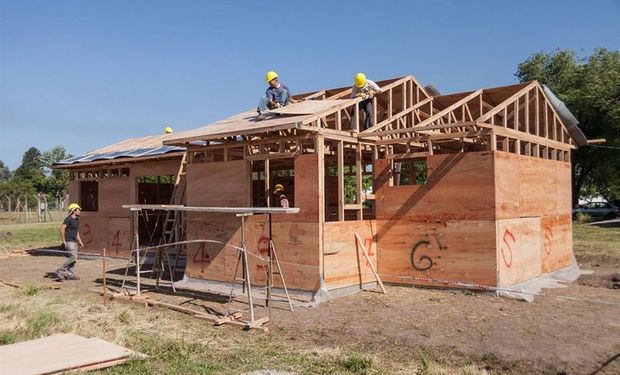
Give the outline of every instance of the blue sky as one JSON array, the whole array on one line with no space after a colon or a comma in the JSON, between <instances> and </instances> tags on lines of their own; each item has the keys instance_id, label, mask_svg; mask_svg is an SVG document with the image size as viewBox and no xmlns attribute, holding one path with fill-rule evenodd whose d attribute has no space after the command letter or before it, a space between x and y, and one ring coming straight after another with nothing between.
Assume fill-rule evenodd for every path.
<instances>
[{"instance_id":1,"label":"blue sky","mask_svg":"<svg viewBox=\"0 0 620 375\"><path fill-rule=\"evenodd\" d=\"M357 71L365 72L370 79L380 80L413 73L423 85L431 82L443 93L455 92L514 83L517 65L534 52L572 49L586 57L597 47L620 50L620 1L347 1L158 1L118 0L96 1L18 1L0 0L0 158L13 170L20 164L23 153L32 145L44 152L59 144L73 154L80 154L128 138L161 133L167 124L178 131L195 128L253 107L264 90L264 72L274 69L294 93L348 85Z\"/></svg>"}]
</instances>

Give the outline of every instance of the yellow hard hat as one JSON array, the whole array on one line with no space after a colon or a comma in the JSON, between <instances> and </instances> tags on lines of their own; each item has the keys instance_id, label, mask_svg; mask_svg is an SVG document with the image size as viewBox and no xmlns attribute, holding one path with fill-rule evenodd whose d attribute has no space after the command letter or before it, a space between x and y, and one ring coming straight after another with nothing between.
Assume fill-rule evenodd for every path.
<instances>
[{"instance_id":1,"label":"yellow hard hat","mask_svg":"<svg viewBox=\"0 0 620 375\"><path fill-rule=\"evenodd\" d=\"M165 134L168 134L173 133L173 129L169 126L165 127L164 130Z\"/></svg>"},{"instance_id":2,"label":"yellow hard hat","mask_svg":"<svg viewBox=\"0 0 620 375\"><path fill-rule=\"evenodd\" d=\"M71 203L70 205L69 203L68 209L70 212L76 209L80 209L81 211L81 207L76 203Z\"/></svg>"},{"instance_id":3,"label":"yellow hard hat","mask_svg":"<svg viewBox=\"0 0 620 375\"><path fill-rule=\"evenodd\" d=\"M277 184L274 186L274 190L273 193L275 194L277 192L284 191L284 186L281 184Z\"/></svg>"},{"instance_id":4,"label":"yellow hard hat","mask_svg":"<svg viewBox=\"0 0 620 375\"><path fill-rule=\"evenodd\" d=\"M268 71L266 75L266 82L269 82L278 77L278 74L274 71Z\"/></svg>"},{"instance_id":5,"label":"yellow hard hat","mask_svg":"<svg viewBox=\"0 0 620 375\"><path fill-rule=\"evenodd\" d=\"M362 88L366 83L366 78L365 74L361 73L357 73L355 76L354 81L355 86L358 88Z\"/></svg>"}]
</instances>

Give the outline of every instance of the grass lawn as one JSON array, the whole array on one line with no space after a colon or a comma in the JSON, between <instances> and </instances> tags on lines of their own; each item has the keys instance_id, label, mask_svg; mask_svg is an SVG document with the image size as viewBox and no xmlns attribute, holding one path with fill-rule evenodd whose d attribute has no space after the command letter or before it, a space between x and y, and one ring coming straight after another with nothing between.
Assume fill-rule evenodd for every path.
<instances>
[{"instance_id":1,"label":"grass lawn","mask_svg":"<svg viewBox=\"0 0 620 375\"><path fill-rule=\"evenodd\" d=\"M608 267L620 267L620 227L616 228L606 228L581 224L573 224L573 249L577 259L580 264L595 264Z\"/></svg>"},{"instance_id":2,"label":"grass lawn","mask_svg":"<svg viewBox=\"0 0 620 375\"><path fill-rule=\"evenodd\" d=\"M33 248L33 247L58 245L61 243L59 229L61 220L49 222L39 223L3 224L0 225L0 252L7 252L18 249Z\"/></svg>"}]
</instances>

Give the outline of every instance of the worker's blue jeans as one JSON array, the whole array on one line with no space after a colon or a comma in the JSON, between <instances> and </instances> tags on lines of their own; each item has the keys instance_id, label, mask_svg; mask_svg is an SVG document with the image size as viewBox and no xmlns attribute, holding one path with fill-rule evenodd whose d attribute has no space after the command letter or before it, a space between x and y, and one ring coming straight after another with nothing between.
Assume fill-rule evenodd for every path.
<instances>
[{"instance_id":1,"label":"worker's blue jeans","mask_svg":"<svg viewBox=\"0 0 620 375\"><path fill-rule=\"evenodd\" d=\"M262 96L259 101L259 103L257 109L258 112L262 113L268 110L269 109L273 109L275 108L271 108L269 99L265 96ZM289 99L286 90L283 90L281 97L276 101L282 105L280 106L287 106L289 103Z\"/></svg>"},{"instance_id":2,"label":"worker's blue jeans","mask_svg":"<svg viewBox=\"0 0 620 375\"><path fill-rule=\"evenodd\" d=\"M359 111L361 114L362 110L365 114L364 129L355 129L355 108L353 108L351 115L351 130L360 131L372 127L372 120L373 108L372 99L366 99L358 102Z\"/></svg>"},{"instance_id":3,"label":"worker's blue jeans","mask_svg":"<svg viewBox=\"0 0 620 375\"><path fill-rule=\"evenodd\" d=\"M67 258L66 260L58 271L62 273L65 276L75 276L75 269L77 261L78 255L78 246L77 242L66 242Z\"/></svg>"}]
</instances>

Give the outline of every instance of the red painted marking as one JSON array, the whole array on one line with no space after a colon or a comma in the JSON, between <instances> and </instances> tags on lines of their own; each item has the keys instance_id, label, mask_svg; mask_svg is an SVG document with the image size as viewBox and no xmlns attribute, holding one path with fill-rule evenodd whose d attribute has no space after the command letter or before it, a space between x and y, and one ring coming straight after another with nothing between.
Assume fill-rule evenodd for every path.
<instances>
[{"instance_id":1,"label":"red painted marking","mask_svg":"<svg viewBox=\"0 0 620 375\"><path fill-rule=\"evenodd\" d=\"M258 246L258 255L265 258L269 255L269 237L262 237L259 239ZM266 270L267 268L267 264L268 263L265 262L261 263L257 263L256 268L258 270Z\"/></svg>"},{"instance_id":2,"label":"red painted marking","mask_svg":"<svg viewBox=\"0 0 620 375\"><path fill-rule=\"evenodd\" d=\"M118 256L119 252L119 247L123 246L121 245L123 244L119 242L120 240L120 230L116 232L116 233L111 244L111 245L115 246L115 252Z\"/></svg>"},{"instance_id":3,"label":"red painted marking","mask_svg":"<svg viewBox=\"0 0 620 375\"><path fill-rule=\"evenodd\" d=\"M504 262L507 267L511 267L512 263L512 249L511 245L508 241L508 237L512 238L512 243L516 243L516 238L514 234L508 229L505 229L505 231L503 235L503 241L506 245L508 249L509 255L509 259L506 259L504 249L502 246L501 251L502 257Z\"/></svg>"},{"instance_id":4,"label":"red painted marking","mask_svg":"<svg viewBox=\"0 0 620 375\"><path fill-rule=\"evenodd\" d=\"M201 273L204 273L205 265L206 265L210 264L211 260L209 255L206 251L205 246L206 248L206 243L201 243L198 249L198 250L192 259L194 263L200 263L201 265ZM199 254L201 256L198 258Z\"/></svg>"},{"instance_id":5,"label":"red painted marking","mask_svg":"<svg viewBox=\"0 0 620 375\"><path fill-rule=\"evenodd\" d=\"M544 228L544 244L543 248L545 253L550 256L552 250L553 234L552 229L548 226Z\"/></svg>"},{"instance_id":6,"label":"red painted marking","mask_svg":"<svg viewBox=\"0 0 620 375\"><path fill-rule=\"evenodd\" d=\"M365 247L369 256L370 257L374 256L373 250L372 249L373 237L367 237L364 239L365 245ZM369 266L369 263L367 259L366 262L366 266Z\"/></svg>"},{"instance_id":7,"label":"red painted marking","mask_svg":"<svg viewBox=\"0 0 620 375\"><path fill-rule=\"evenodd\" d=\"M85 246L91 243L93 239L92 237L91 230L91 226L87 223L85 224L84 225L84 233L83 231L84 236L87 236L83 242Z\"/></svg>"}]
</instances>

